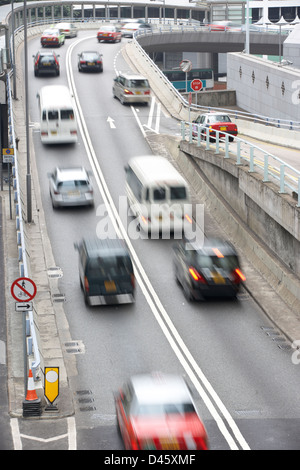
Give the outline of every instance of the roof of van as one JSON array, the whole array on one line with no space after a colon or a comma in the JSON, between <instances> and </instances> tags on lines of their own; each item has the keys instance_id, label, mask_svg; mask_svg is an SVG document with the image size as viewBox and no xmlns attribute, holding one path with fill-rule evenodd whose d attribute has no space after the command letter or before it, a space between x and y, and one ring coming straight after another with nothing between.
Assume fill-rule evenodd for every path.
<instances>
[{"instance_id":1,"label":"roof of van","mask_svg":"<svg viewBox=\"0 0 300 470\"><path fill-rule=\"evenodd\" d=\"M96 237L83 238L83 242L90 257L116 255L127 255L128 251L125 242L119 239L111 239L107 238L103 239L100 239Z\"/></svg>"},{"instance_id":2,"label":"roof of van","mask_svg":"<svg viewBox=\"0 0 300 470\"><path fill-rule=\"evenodd\" d=\"M70 91L68 87L63 85L48 85L43 87L42 87L39 93L41 104L42 105L48 108L53 108L57 106L61 107L73 105Z\"/></svg>"},{"instance_id":3,"label":"roof of van","mask_svg":"<svg viewBox=\"0 0 300 470\"><path fill-rule=\"evenodd\" d=\"M128 164L134 171L140 180L141 182L150 184L153 183L161 183L165 182L172 183L179 183L188 186L185 180L182 176L170 162L166 158L159 156L152 155L150 156L133 157L128 163Z\"/></svg>"}]
</instances>

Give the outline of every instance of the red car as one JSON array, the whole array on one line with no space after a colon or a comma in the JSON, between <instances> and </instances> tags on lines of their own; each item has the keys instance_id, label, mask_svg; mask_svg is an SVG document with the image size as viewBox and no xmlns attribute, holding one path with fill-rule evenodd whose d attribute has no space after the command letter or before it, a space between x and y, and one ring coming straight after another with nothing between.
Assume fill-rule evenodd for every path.
<instances>
[{"instance_id":1,"label":"red car","mask_svg":"<svg viewBox=\"0 0 300 470\"><path fill-rule=\"evenodd\" d=\"M206 138L206 128L210 129L209 130L209 136L211 140L215 140L216 135L216 131L223 131L230 135L229 140L233 141L234 137L237 136L238 130L236 124L232 122L228 114L218 113L207 113L198 116L194 123L202 127L201 134L203 138ZM198 132L198 126L193 125L192 135L197 138ZM219 137L223 138L225 135L220 132Z\"/></svg>"},{"instance_id":2,"label":"red car","mask_svg":"<svg viewBox=\"0 0 300 470\"><path fill-rule=\"evenodd\" d=\"M42 47L49 46L53 47L54 46L60 47L60 46L64 44L65 40L65 35L58 29L52 28L48 28L50 29L45 30L42 35L41 38L41 43Z\"/></svg>"},{"instance_id":3,"label":"red car","mask_svg":"<svg viewBox=\"0 0 300 470\"><path fill-rule=\"evenodd\" d=\"M104 25L98 30L97 35L98 42L102 41L107 42L120 42L121 40L122 35L120 31L120 30L113 26L109 25Z\"/></svg>"},{"instance_id":4,"label":"red car","mask_svg":"<svg viewBox=\"0 0 300 470\"><path fill-rule=\"evenodd\" d=\"M118 424L123 440L125 448L131 450L149 449L170 450L208 450L208 442L207 435L204 425L198 415L188 388L182 377L175 375L149 375L133 376L119 392L115 399Z\"/></svg>"}]
</instances>

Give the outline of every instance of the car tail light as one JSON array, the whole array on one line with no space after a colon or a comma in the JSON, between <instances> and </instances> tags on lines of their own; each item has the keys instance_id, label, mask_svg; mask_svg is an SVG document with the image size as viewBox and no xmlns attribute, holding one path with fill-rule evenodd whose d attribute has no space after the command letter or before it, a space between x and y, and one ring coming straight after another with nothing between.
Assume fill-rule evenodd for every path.
<instances>
[{"instance_id":1,"label":"car tail light","mask_svg":"<svg viewBox=\"0 0 300 470\"><path fill-rule=\"evenodd\" d=\"M77 135L77 130L71 130L70 133L72 135Z\"/></svg>"},{"instance_id":2,"label":"car tail light","mask_svg":"<svg viewBox=\"0 0 300 470\"><path fill-rule=\"evenodd\" d=\"M236 275L238 281L245 281L246 279L245 275L243 274L239 268L236 268L234 272Z\"/></svg>"},{"instance_id":3,"label":"car tail light","mask_svg":"<svg viewBox=\"0 0 300 470\"><path fill-rule=\"evenodd\" d=\"M101 64L101 60L97 60L96 64L97 63L99 66Z\"/></svg>"},{"instance_id":4,"label":"car tail light","mask_svg":"<svg viewBox=\"0 0 300 470\"><path fill-rule=\"evenodd\" d=\"M46 131L41 131L41 136L47 137L48 136L48 132Z\"/></svg>"},{"instance_id":5,"label":"car tail light","mask_svg":"<svg viewBox=\"0 0 300 470\"><path fill-rule=\"evenodd\" d=\"M208 450L208 445L206 437L202 437L198 436L200 437L194 438L196 445L197 450Z\"/></svg>"},{"instance_id":6,"label":"car tail light","mask_svg":"<svg viewBox=\"0 0 300 470\"><path fill-rule=\"evenodd\" d=\"M204 277L200 274L198 272L194 267L189 267L189 272L192 278L197 282L206 283L206 281Z\"/></svg>"},{"instance_id":7,"label":"car tail light","mask_svg":"<svg viewBox=\"0 0 300 470\"><path fill-rule=\"evenodd\" d=\"M129 91L131 90L125 89L124 88L124 93L128 95L133 95L133 92Z\"/></svg>"},{"instance_id":8,"label":"car tail light","mask_svg":"<svg viewBox=\"0 0 300 470\"><path fill-rule=\"evenodd\" d=\"M86 292L89 292L89 285L87 277L85 275L84 280L84 287Z\"/></svg>"},{"instance_id":9,"label":"car tail light","mask_svg":"<svg viewBox=\"0 0 300 470\"><path fill-rule=\"evenodd\" d=\"M83 64L81 65L86 64L86 61L82 60L80 60L80 64Z\"/></svg>"},{"instance_id":10,"label":"car tail light","mask_svg":"<svg viewBox=\"0 0 300 470\"><path fill-rule=\"evenodd\" d=\"M150 95L150 90L146 91L143 93L146 95Z\"/></svg>"}]
</instances>

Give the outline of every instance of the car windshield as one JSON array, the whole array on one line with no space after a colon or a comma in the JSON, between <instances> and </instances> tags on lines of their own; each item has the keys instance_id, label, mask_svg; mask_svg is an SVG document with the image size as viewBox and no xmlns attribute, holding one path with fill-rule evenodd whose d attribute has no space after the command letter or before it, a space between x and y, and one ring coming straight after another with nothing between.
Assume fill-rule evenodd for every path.
<instances>
[{"instance_id":1,"label":"car windshield","mask_svg":"<svg viewBox=\"0 0 300 470\"><path fill-rule=\"evenodd\" d=\"M238 262L237 257L233 255L229 256L220 257L216 256L209 256L201 254L199 254L195 252L194 255L196 263L201 269L206 268L212 269L215 268L222 268L229 271L232 271L238 267Z\"/></svg>"},{"instance_id":2,"label":"car windshield","mask_svg":"<svg viewBox=\"0 0 300 470\"><path fill-rule=\"evenodd\" d=\"M186 189L183 185L183 187L170 187L170 196L171 200L175 200L186 199Z\"/></svg>"},{"instance_id":3,"label":"car windshield","mask_svg":"<svg viewBox=\"0 0 300 470\"><path fill-rule=\"evenodd\" d=\"M41 62L53 62L55 60L53 55L50 54L46 56L41 56Z\"/></svg>"},{"instance_id":4,"label":"car windshield","mask_svg":"<svg viewBox=\"0 0 300 470\"><path fill-rule=\"evenodd\" d=\"M112 32L116 30L116 28L112 26L102 26L100 29L100 31L110 31Z\"/></svg>"},{"instance_id":5,"label":"car windshield","mask_svg":"<svg viewBox=\"0 0 300 470\"><path fill-rule=\"evenodd\" d=\"M82 54L81 58L88 61L94 61L98 59L98 55L96 53L92 53L93 52L89 53L86 53Z\"/></svg>"},{"instance_id":6,"label":"car windshield","mask_svg":"<svg viewBox=\"0 0 300 470\"><path fill-rule=\"evenodd\" d=\"M140 87L142 88L149 87L149 83L148 80L144 79L132 79L128 81L128 85L129 87L140 88Z\"/></svg>"},{"instance_id":7,"label":"car windshield","mask_svg":"<svg viewBox=\"0 0 300 470\"><path fill-rule=\"evenodd\" d=\"M231 121L228 115L213 115L209 116L209 121L210 123L223 122L231 122Z\"/></svg>"},{"instance_id":8,"label":"car windshield","mask_svg":"<svg viewBox=\"0 0 300 470\"><path fill-rule=\"evenodd\" d=\"M71 180L67 181L60 182L57 184L57 188L61 191L67 191L75 189L81 189L83 190L87 188L88 184L89 183L85 180Z\"/></svg>"},{"instance_id":9,"label":"car windshield","mask_svg":"<svg viewBox=\"0 0 300 470\"><path fill-rule=\"evenodd\" d=\"M89 263L88 267L88 271L89 275L93 278L105 278L127 274L132 271L131 264L129 257L125 256L106 256L104 257L92 258Z\"/></svg>"},{"instance_id":10,"label":"car windshield","mask_svg":"<svg viewBox=\"0 0 300 470\"><path fill-rule=\"evenodd\" d=\"M46 30L44 33L44 35L57 35L59 34L58 30Z\"/></svg>"},{"instance_id":11,"label":"car windshield","mask_svg":"<svg viewBox=\"0 0 300 470\"><path fill-rule=\"evenodd\" d=\"M64 120L70 119L73 120L74 118L74 113L73 109L65 109L67 110L62 110L60 111L61 119Z\"/></svg>"},{"instance_id":12,"label":"car windshield","mask_svg":"<svg viewBox=\"0 0 300 470\"><path fill-rule=\"evenodd\" d=\"M194 413L195 409L192 403L159 403L151 404L139 404L133 414L136 416L146 416L163 415L178 414L183 415L187 413Z\"/></svg>"}]
</instances>

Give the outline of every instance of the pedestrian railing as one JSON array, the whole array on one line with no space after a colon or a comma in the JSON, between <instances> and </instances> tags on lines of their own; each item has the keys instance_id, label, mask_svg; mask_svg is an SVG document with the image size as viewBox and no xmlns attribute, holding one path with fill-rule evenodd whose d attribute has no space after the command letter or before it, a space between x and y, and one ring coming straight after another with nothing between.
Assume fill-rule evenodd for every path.
<instances>
[{"instance_id":1,"label":"pedestrian railing","mask_svg":"<svg viewBox=\"0 0 300 470\"><path fill-rule=\"evenodd\" d=\"M274 182L279 185L279 193L283 194L287 193L293 196L297 201L297 207L300 207L300 172L279 158L259 147L245 140L238 137L234 137L232 142L230 142L231 136L227 133L215 130L213 138L210 134L209 128L198 124L182 121L181 124L181 136L183 140L187 140L192 143L206 150L213 150L215 154L223 155L223 158L234 158L236 165L248 164L250 173L259 172L263 174L263 183Z\"/></svg>"}]
</instances>

